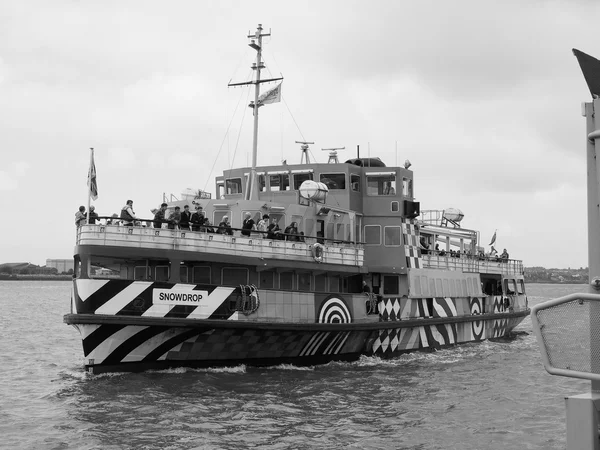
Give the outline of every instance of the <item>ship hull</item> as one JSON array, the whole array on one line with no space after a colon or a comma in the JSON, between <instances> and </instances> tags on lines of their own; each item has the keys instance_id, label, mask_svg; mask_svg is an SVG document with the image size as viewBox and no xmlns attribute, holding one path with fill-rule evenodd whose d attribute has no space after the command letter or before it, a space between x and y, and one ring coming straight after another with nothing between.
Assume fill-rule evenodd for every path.
<instances>
[{"instance_id":1,"label":"ship hull","mask_svg":"<svg viewBox=\"0 0 600 450\"><path fill-rule=\"evenodd\" d=\"M242 322L222 320L112 316L88 314L69 314L64 317L65 322L74 326L81 332L86 370L93 373L114 372L134 372L152 369L157 370L176 367L219 367L243 364L251 366L269 366L283 364L292 364L300 366L322 364L333 361L353 361L364 355L388 358L415 351L430 351L460 344L507 336L529 314L529 310L464 317L425 318L369 323L323 324L271 323Z\"/></svg>"}]
</instances>

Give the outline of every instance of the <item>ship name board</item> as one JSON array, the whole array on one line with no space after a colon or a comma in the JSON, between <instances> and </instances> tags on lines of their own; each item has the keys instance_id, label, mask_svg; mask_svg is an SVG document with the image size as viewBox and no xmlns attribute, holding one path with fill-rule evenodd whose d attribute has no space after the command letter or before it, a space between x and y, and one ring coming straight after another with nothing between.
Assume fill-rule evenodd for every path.
<instances>
[{"instance_id":1,"label":"ship name board","mask_svg":"<svg viewBox=\"0 0 600 450\"><path fill-rule=\"evenodd\" d=\"M208 298L208 291L198 290L180 290L158 289L153 289L153 304L166 304L171 305L175 304L182 305L199 305L202 300Z\"/></svg>"}]
</instances>

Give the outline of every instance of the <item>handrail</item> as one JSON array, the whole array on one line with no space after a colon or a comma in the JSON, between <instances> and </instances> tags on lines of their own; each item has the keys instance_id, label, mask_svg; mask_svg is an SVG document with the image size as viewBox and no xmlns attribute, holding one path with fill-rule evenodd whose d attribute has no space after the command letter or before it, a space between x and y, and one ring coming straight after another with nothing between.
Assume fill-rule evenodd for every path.
<instances>
[{"instance_id":1,"label":"handrail","mask_svg":"<svg viewBox=\"0 0 600 450\"><path fill-rule=\"evenodd\" d=\"M345 244L364 245L364 242L356 241L350 241L332 238L328 238L309 235L304 235L285 233L282 231L278 231L277 235L293 237L298 238L298 242L302 242L300 238L305 239L313 239L318 242L325 241L330 241L334 244ZM159 222L162 224L168 224L171 222L167 219L160 219L158 220L137 218L133 219L134 225L138 227L141 225L135 225L135 221L141 223L146 222L147 224L146 228L150 228L154 222ZM191 227L195 225L196 226L215 229L212 231L207 231L208 233L221 234L228 234L226 233L219 233L218 229L223 228L216 225L201 225L190 222L190 229L188 230L184 229L184 231L195 231L191 229ZM234 231L249 231L252 233L259 233L265 235L269 233L268 231L254 230L250 230L241 228L227 227L226 229ZM97 220L111 220L122 221L122 218L109 216L99 216L94 219ZM85 225L114 226L122 226L110 223L100 224L101 223L90 224L86 222ZM287 241L294 241L291 239L281 239ZM175 228L180 230L182 228Z\"/></svg>"}]
</instances>

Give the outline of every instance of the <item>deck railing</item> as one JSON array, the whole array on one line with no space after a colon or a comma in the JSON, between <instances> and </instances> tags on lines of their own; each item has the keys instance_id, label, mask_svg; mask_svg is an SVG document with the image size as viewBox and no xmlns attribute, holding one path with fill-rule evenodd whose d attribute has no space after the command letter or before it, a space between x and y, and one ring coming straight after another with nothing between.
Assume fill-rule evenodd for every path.
<instances>
[{"instance_id":1,"label":"deck railing","mask_svg":"<svg viewBox=\"0 0 600 450\"><path fill-rule=\"evenodd\" d=\"M523 264L521 260L504 259L485 257L475 257L468 255L462 255L458 257L451 256L447 253L442 256L438 254L428 254L422 255L423 264L425 268L430 268L478 273L489 273L506 275L517 274L523 274Z\"/></svg>"},{"instance_id":2,"label":"deck railing","mask_svg":"<svg viewBox=\"0 0 600 450\"><path fill-rule=\"evenodd\" d=\"M293 260L308 262L316 262L313 246L322 239L306 237L304 242L262 238L261 234L255 233L248 237L244 236L171 229L163 229L146 227L94 224L96 225L83 225L78 228L76 241L78 245L107 246L169 250L177 250L249 257ZM322 263L352 266L363 266L364 250L362 244L338 242L334 241L326 241L322 246Z\"/></svg>"}]
</instances>

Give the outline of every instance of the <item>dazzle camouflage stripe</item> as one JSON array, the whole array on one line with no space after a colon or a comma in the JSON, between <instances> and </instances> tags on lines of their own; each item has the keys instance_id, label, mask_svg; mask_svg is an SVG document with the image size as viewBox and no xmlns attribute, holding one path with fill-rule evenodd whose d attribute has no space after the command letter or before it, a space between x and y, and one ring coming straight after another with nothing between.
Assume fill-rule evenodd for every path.
<instances>
[{"instance_id":1,"label":"dazzle camouflage stripe","mask_svg":"<svg viewBox=\"0 0 600 450\"><path fill-rule=\"evenodd\" d=\"M433 301L434 313L434 317L453 317L457 316L457 312L454 303L451 298L434 298Z\"/></svg>"},{"instance_id":2,"label":"dazzle camouflage stripe","mask_svg":"<svg viewBox=\"0 0 600 450\"><path fill-rule=\"evenodd\" d=\"M139 281L134 283L133 283L120 292L103 305L94 312L98 314L115 315L120 311L149 287L154 283Z\"/></svg>"},{"instance_id":3,"label":"dazzle camouflage stripe","mask_svg":"<svg viewBox=\"0 0 600 450\"><path fill-rule=\"evenodd\" d=\"M103 362L107 364L115 364L120 362L131 352L145 342L152 339L157 335L167 330L167 327L149 327L140 330L132 336L127 339L108 355ZM136 360L141 360L140 356L133 355Z\"/></svg>"},{"instance_id":4,"label":"dazzle camouflage stripe","mask_svg":"<svg viewBox=\"0 0 600 450\"><path fill-rule=\"evenodd\" d=\"M85 312L98 314L155 317L175 317L205 319L210 318L220 308L235 289L231 287L219 287L204 285L174 284L163 282L154 282L119 280L76 280L74 290L75 306L79 298L79 303L85 305L81 308L76 308L77 312ZM172 305L164 304L152 305L152 292L154 288L171 289L175 291L204 290L208 292L208 297L199 305ZM231 314L227 309L225 316L230 318ZM135 307L136 301L142 305ZM224 318L221 314L220 318Z\"/></svg>"}]
</instances>

